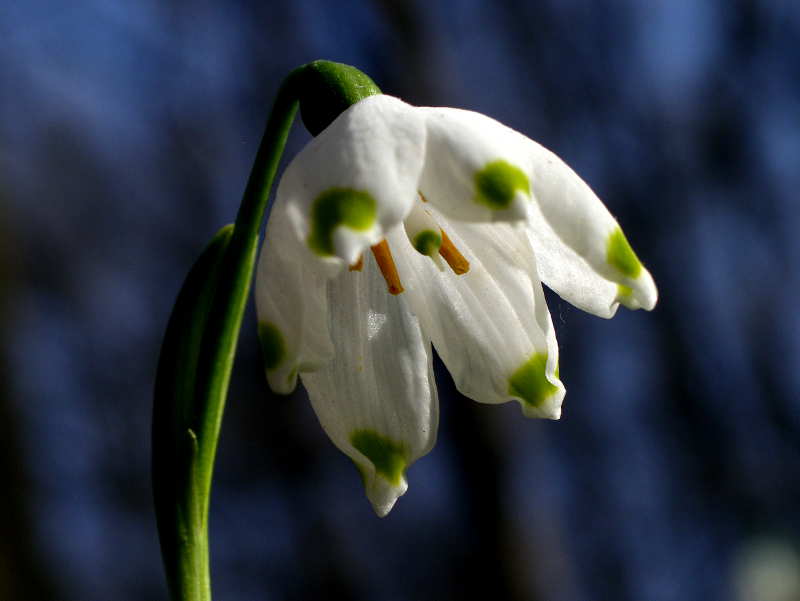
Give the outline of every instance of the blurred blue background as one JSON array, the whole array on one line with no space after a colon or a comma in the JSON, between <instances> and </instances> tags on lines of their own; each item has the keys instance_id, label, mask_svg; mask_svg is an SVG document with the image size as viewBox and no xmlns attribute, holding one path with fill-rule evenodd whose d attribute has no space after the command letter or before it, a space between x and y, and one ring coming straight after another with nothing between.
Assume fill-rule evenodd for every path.
<instances>
[{"instance_id":1,"label":"blurred blue background","mask_svg":"<svg viewBox=\"0 0 800 601\"><path fill-rule=\"evenodd\" d=\"M386 520L374 517L352 466L326 439L301 391L288 398L271 396L262 376L254 326L244 328L220 445L211 519L215 600L334 599L383 601L482 598L507 600L798 601L800 524L800 206L800 5L794 0L453 1L391 0L197 1L25 0L0 7L0 380L0 600L166 600L150 494L149 427L152 384L160 341L173 300L191 262L218 227L233 220L276 88L290 68L320 57L354 64L370 74L384 91L414 103L480 110L536 139L562 156L604 199L660 285L661 301L653 314L621 312L612 322L594 318L548 296L562 349L562 376L569 390L561 422L523 420L516 406L479 406L457 395L444 369L439 369L442 410L439 443L409 471L410 489ZM302 147L309 135L296 125L286 156Z\"/></svg>"}]
</instances>

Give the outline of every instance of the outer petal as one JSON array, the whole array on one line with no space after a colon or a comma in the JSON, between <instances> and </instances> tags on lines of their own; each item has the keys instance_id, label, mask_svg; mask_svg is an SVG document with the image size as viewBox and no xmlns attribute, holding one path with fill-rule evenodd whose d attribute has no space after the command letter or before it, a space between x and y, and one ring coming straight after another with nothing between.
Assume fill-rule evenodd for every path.
<instances>
[{"instance_id":1,"label":"outer petal","mask_svg":"<svg viewBox=\"0 0 800 601\"><path fill-rule=\"evenodd\" d=\"M328 306L325 274L306 248L296 238L289 222L285 203L276 202L269 219L257 267L256 284L256 305L259 324L259 337L261 342L267 378L272 390L285 395L294 390L298 372L317 369L331 359L334 351L328 332Z\"/></svg>"},{"instance_id":2,"label":"outer petal","mask_svg":"<svg viewBox=\"0 0 800 601\"><path fill-rule=\"evenodd\" d=\"M558 349L552 324L539 281L535 277L535 262L530 249L520 247L494 231L492 225L457 224L437 215L441 225L455 245L470 262L469 272L459 277L449 270L439 271L429 259L412 250L406 236L392 231L389 239L396 256L401 278L426 336L430 337L461 392L479 402L502 403L512 399L519 401L526 416L558 419L565 389L558 377Z\"/></svg>"},{"instance_id":3,"label":"outer petal","mask_svg":"<svg viewBox=\"0 0 800 601\"><path fill-rule=\"evenodd\" d=\"M405 471L414 461L428 452L434 444L438 425L438 405L429 344L422 336L418 321L409 311L405 295L393 296L387 293L386 285L373 260L366 257L363 272L346 272L329 283L330 327L336 351L335 359L322 369L302 376L314 409L321 424L337 447L352 459L363 476L368 498L379 516L386 515L406 489Z\"/></svg>"},{"instance_id":4,"label":"outer petal","mask_svg":"<svg viewBox=\"0 0 800 601\"><path fill-rule=\"evenodd\" d=\"M533 141L528 140L532 185L537 207L532 213L530 224L533 245L536 251L543 280L566 300L583 309L604 317L613 316L617 301L632 309L643 308L651 310L657 301L657 292L653 279L636 256L615 219L585 182L553 153ZM612 282L616 290L612 298L611 289L606 282Z\"/></svg>"},{"instance_id":5,"label":"outer petal","mask_svg":"<svg viewBox=\"0 0 800 601\"><path fill-rule=\"evenodd\" d=\"M484 115L456 109L420 108L428 122L428 158L420 185L423 194L446 215L464 221L513 220L514 216L528 218L530 226L530 242L535 250L541 279L561 296L578 307L603 317L612 317L620 302L633 309L642 307L652 309L657 299L657 292L652 278L631 249L617 223L591 189L556 155L519 133ZM514 202L507 212L493 212L477 201L481 170L494 164L498 181L488 178L497 192L514 190ZM528 188L535 202L525 204L519 172L507 171L503 186L503 168L497 167L498 162L519 169L527 179Z\"/></svg>"},{"instance_id":6,"label":"outer petal","mask_svg":"<svg viewBox=\"0 0 800 601\"><path fill-rule=\"evenodd\" d=\"M590 267L588 263L563 242L543 220L536 207L532 219L527 228L517 228L502 224L495 225L493 229L496 235L504 238L509 244L513 243L519 247L531 249L536 258L536 270L540 279L567 301L583 310L604 318L610 318L614 316L620 303L620 286L600 275Z\"/></svg>"},{"instance_id":7,"label":"outer petal","mask_svg":"<svg viewBox=\"0 0 800 601\"><path fill-rule=\"evenodd\" d=\"M418 112L425 116L427 127L427 159L420 183L420 189L427 200L447 216L464 221L484 222L491 221L517 221L527 219L531 200L530 178L525 172L525 141L514 131L479 113L449 108L418 107Z\"/></svg>"},{"instance_id":8,"label":"outer petal","mask_svg":"<svg viewBox=\"0 0 800 601\"><path fill-rule=\"evenodd\" d=\"M563 242L540 217L534 220L532 225L524 231L516 234L528 239L537 258L538 274L542 281L561 296L565 300L585 311L604 318L612 318L619 307L620 287L615 283L605 278L592 269L587 262Z\"/></svg>"},{"instance_id":9,"label":"outer petal","mask_svg":"<svg viewBox=\"0 0 800 601\"><path fill-rule=\"evenodd\" d=\"M360 101L341 114L333 123L307 145L288 166L278 188L277 198L287 203L290 217L299 238L319 256L328 259L338 257L352 265L363 250L382 239L386 230L398 223L406 216L417 193L417 185L425 155L425 130L423 117L410 106L395 98L384 95L374 95Z\"/></svg>"}]
</instances>

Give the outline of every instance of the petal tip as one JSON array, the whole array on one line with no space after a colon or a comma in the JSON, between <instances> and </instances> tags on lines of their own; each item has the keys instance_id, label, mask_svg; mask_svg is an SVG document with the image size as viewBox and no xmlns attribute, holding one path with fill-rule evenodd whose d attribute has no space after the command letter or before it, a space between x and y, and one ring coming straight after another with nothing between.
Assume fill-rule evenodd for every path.
<instances>
[{"instance_id":1,"label":"petal tip","mask_svg":"<svg viewBox=\"0 0 800 601\"><path fill-rule=\"evenodd\" d=\"M617 295L616 300L630 310L634 310L643 309L647 311L653 310L658 301L658 292L654 281L649 272L644 269L638 278L625 284L621 283L617 285Z\"/></svg>"},{"instance_id":2,"label":"petal tip","mask_svg":"<svg viewBox=\"0 0 800 601\"><path fill-rule=\"evenodd\" d=\"M559 420L561 415L560 408L537 407L533 407L524 403L520 402L520 405L522 409L523 416L529 419L540 419Z\"/></svg>"},{"instance_id":3,"label":"petal tip","mask_svg":"<svg viewBox=\"0 0 800 601\"><path fill-rule=\"evenodd\" d=\"M290 369L283 369L265 372L270 389L276 394L283 395L289 395L294 391L297 385L298 373L297 366Z\"/></svg>"},{"instance_id":4,"label":"petal tip","mask_svg":"<svg viewBox=\"0 0 800 601\"><path fill-rule=\"evenodd\" d=\"M357 429L350 434L350 442L358 454L353 453L351 456L362 477L367 497L378 517L383 517L389 513L399 497L405 493L408 487L405 475L409 462L406 444L387 437L371 429Z\"/></svg>"},{"instance_id":5,"label":"petal tip","mask_svg":"<svg viewBox=\"0 0 800 601\"><path fill-rule=\"evenodd\" d=\"M644 288L646 292L643 299L642 308L648 311L652 311L655 307L658 301L659 294L655 283L650 273L646 269L643 273L642 277L645 283Z\"/></svg>"},{"instance_id":6,"label":"petal tip","mask_svg":"<svg viewBox=\"0 0 800 601\"><path fill-rule=\"evenodd\" d=\"M367 475L365 485L367 497L377 517L382 518L388 515L395 505L398 498L405 494L408 488L405 478L401 479L400 483L395 485L391 484L377 474Z\"/></svg>"},{"instance_id":7,"label":"petal tip","mask_svg":"<svg viewBox=\"0 0 800 601\"><path fill-rule=\"evenodd\" d=\"M537 405L533 405L527 402L517 399L522 410L523 415L527 418L558 420L561 418L562 410L562 404L565 393L564 385L559 382L559 386L557 391Z\"/></svg>"}]
</instances>

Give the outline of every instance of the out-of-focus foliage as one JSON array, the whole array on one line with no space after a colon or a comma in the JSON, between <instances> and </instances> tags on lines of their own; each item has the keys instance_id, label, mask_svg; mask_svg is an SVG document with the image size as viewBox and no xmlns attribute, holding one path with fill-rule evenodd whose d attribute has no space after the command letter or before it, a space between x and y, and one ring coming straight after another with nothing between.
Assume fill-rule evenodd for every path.
<instances>
[{"instance_id":1,"label":"out-of-focus foliage","mask_svg":"<svg viewBox=\"0 0 800 601\"><path fill-rule=\"evenodd\" d=\"M329 444L301 393L291 398L270 397L262 378L252 314L247 315L222 437L211 516L212 572L217 599L341 598L374 600L467 598L482 595L498 599L688 601L731 598L758 581L757 560L765 539L795 558L800 530L800 314L795 307L800 287L800 169L800 4L786 0L762 2L725 0L421 2L295 0L291 2L50 2L10 2L0 10L0 179L3 196L3 255L13 258L13 294L3 310L5 373L2 398L4 450L25 486L13 488L27 549L19 558L35 578L16 570L15 590L37 595L33 582L52 582L57 599L166 599L149 491L149 423L153 376L160 338L182 277L206 240L234 216L276 87L291 67L320 57L362 67L383 90L416 104L455 106L486 112L555 150L589 182L615 214L659 284L662 299L654 314L621 313L611 322L596 321L549 297L562 348L562 376L569 390L563 419L555 423L524 421L514 407L480 407L458 396L446 378L441 385L443 428L436 449L409 471L410 490L387 520L374 519L352 465ZM289 146L291 156L308 137L298 131Z\"/></svg>"}]
</instances>

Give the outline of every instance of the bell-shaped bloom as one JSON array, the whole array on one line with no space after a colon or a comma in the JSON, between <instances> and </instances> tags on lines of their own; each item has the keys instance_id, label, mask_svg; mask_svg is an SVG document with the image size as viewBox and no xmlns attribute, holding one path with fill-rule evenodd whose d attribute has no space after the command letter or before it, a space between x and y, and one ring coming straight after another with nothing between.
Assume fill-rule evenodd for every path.
<instances>
[{"instance_id":1,"label":"bell-shaped bloom","mask_svg":"<svg viewBox=\"0 0 800 601\"><path fill-rule=\"evenodd\" d=\"M258 266L256 293L260 335L269 385L276 393L291 393L300 374L319 421L336 446L351 458L362 475L368 496L378 515L385 515L407 488L406 469L434 446L439 407L432 367L432 344L463 394L482 403L518 402L526 416L559 419L565 388L559 378L557 341L540 282L577 307L608 319L619 306L652 309L658 297L653 280L634 253L616 221L584 181L549 150L486 116L458 109L414 107L387 95L375 95L355 103L307 145L288 166L277 191Z\"/></svg>"}]
</instances>

